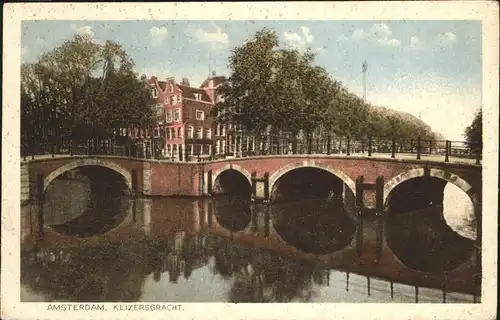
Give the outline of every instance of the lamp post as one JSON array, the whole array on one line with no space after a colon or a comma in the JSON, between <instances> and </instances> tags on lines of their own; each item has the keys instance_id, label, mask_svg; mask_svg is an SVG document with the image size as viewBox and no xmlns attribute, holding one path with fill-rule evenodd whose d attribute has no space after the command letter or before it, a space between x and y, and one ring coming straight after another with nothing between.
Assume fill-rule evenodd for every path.
<instances>
[{"instance_id":1,"label":"lamp post","mask_svg":"<svg viewBox=\"0 0 500 320\"><path fill-rule=\"evenodd\" d=\"M368 64L367 66L367 61L365 60L362 65L363 81L363 99L366 103L366 75Z\"/></svg>"}]
</instances>

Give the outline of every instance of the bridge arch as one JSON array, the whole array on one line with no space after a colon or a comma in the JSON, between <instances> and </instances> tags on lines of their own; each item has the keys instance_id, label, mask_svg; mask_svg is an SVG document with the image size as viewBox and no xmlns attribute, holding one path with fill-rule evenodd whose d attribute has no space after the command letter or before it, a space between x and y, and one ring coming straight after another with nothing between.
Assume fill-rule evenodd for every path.
<instances>
[{"instance_id":1,"label":"bridge arch","mask_svg":"<svg viewBox=\"0 0 500 320\"><path fill-rule=\"evenodd\" d=\"M44 180L44 192L51 182L59 176L66 172L80 167L89 166L98 166L107 168L116 172L121 175L124 179L127 186L129 190L132 190L132 176L131 172L119 165L113 162L105 160L97 159L80 159L68 163L56 169L49 174Z\"/></svg>"},{"instance_id":2,"label":"bridge arch","mask_svg":"<svg viewBox=\"0 0 500 320\"><path fill-rule=\"evenodd\" d=\"M275 184L282 176L291 171L296 169L309 167L310 168L317 168L328 172L332 174L342 180L349 188L355 196L356 194L356 187L355 183L351 178L341 171L327 164L321 162L317 162L312 160L305 160L291 163L282 167L272 174L269 178L269 191L273 190Z\"/></svg>"},{"instance_id":3,"label":"bridge arch","mask_svg":"<svg viewBox=\"0 0 500 320\"><path fill-rule=\"evenodd\" d=\"M472 187L469 183L459 176L455 174L441 169L437 169L431 168L429 171L429 176L438 178L446 181L455 185L467 194L470 198L475 208L477 207L477 197ZM424 168L418 168L409 170L398 175L385 184L384 189L384 198L383 196L384 209L387 209L388 201L388 196L397 186L406 181L415 178L427 176Z\"/></svg>"},{"instance_id":4,"label":"bridge arch","mask_svg":"<svg viewBox=\"0 0 500 320\"><path fill-rule=\"evenodd\" d=\"M247 170L240 166L235 164L227 164L212 173L212 186L214 186L216 182L218 177L224 172L230 170L234 170L240 172L247 180L250 186L252 185L252 180L251 175Z\"/></svg>"}]
</instances>

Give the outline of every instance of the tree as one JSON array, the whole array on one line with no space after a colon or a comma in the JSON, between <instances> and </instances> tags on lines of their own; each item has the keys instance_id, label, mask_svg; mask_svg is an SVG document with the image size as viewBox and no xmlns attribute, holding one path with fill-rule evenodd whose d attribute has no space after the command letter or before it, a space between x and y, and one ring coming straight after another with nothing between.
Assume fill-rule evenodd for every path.
<instances>
[{"instance_id":1,"label":"tree","mask_svg":"<svg viewBox=\"0 0 500 320\"><path fill-rule=\"evenodd\" d=\"M482 152L482 145L483 147L482 138L483 133L482 130L482 108L476 114L472 122L465 130L464 134L468 143L471 147L471 150L473 153Z\"/></svg>"},{"instance_id":2,"label":"tree","mask_svg":"<svg viewBox=\"0 0 500 320\"><path fill-rule=\"evenodd\" d=\"M327 138L329 148L333 134L340 136L350 136L364 143L369 138L409 140L410 139L435 139L436 136L426 124L413 116L381 107L371 106L359 97L351 93L339 82L331 78L325 69L314 64L315 55L311 51L299 52L295 50L279 49L279 43L275 32L268 29L262 29L255 34L253 38L233 50L228 63L232 73L222 90L225 100L217 105L218 114L216 120L223 123L240 123L248 133L256 135L258 139L266 139L270 134L279 135L287 134L293 138L292 147L295 153L298 138L306 141L308 152L312 151L312 140Z\"/></svg>"},{"instance_id":3,"label":"tree","mask_svg":"<svg viewBox=\"0 0 500 320\"><path fill-rule=\"evenodd\" d=\"M217 107L225 112L219 112L218 120L222 122L232 122L240 124L248 131L262 133L266 128L269 121L273 114L273 108L276 104L274 100L273 88L270 84L272 80L272 69L275 59L275 53L274 49L278 43L276 33L267 29L264 29L256 33L253 39L240 46L235 47L229 60L229 66L231 70L231 74L228 80L221 89L221 93L224 97L224 102L219 103Z\"/></svg>"},{"instance_id":4,"label":"tree","mask_svg":"<svg viewBox=\"0 0 500 320\"><path fill-rule=\"evenodd\" d=\"M23 65L21 69L21 99L23 135L32 137L31 145L46 142L54 142L59 143L61 139L82 140L99 136L106 137L115 132L120 127L147 126L151 119L145 83L139 80L133 69L133 62L120 45L109 40L102 44L98 43L88 36L77 35L53 50L42 55L36 63Z\"/></svg>"}]
</instances>

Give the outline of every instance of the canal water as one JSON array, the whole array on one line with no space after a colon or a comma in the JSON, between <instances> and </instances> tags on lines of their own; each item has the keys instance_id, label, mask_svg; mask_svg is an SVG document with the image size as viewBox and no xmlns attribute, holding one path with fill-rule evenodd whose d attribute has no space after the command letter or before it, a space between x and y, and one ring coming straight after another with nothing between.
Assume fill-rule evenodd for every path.
<instances>
[{"instance_id":1,"label":"canal water","mask_svg":"<svg viewBox=\"0 0 500 320\"><path fill-rule=\"evenodd\" d=\"M472 207L459 189L451 185L445 188L443 205L405 213L395 213L385 216L361 216L344 208L341 200L313 199L269 205L251 203L246 197L222 196L214 198L134 198L101 190L96 192L83 180L60 179L47 190L44 206L33 202L22 207L21 301L120 302L385 302L424 303L480 303L480 282L479 255L475 246L476 228ZM29 228L30 218L42 209L45 223L43 240L37 241Z\"/></svg>"}]
</instances>

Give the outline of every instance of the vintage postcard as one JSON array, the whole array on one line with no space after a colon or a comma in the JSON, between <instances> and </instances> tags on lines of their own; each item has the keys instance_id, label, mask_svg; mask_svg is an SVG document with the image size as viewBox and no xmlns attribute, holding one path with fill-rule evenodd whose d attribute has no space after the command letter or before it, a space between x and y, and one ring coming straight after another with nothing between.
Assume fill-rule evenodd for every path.
<instances>
[{"instance_id":1,"label":"vintage postcard","mask_svg":"<svg viewBox=\"0 0 500 320\"><path fill-rule=\"evenodd\" d=\"M496 319L498 103L498 3L480 2L348 2L180 3L6 4L4 19L2 162L2 216L1 317L7 319L164 319Z\"/></svg>"}]
</instances>

